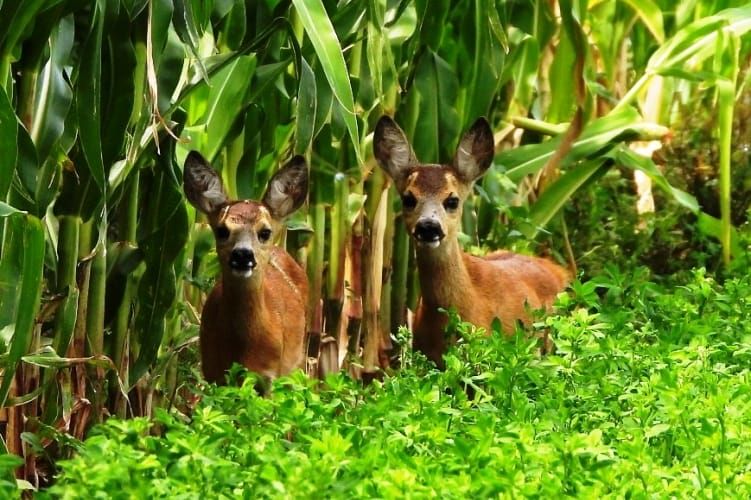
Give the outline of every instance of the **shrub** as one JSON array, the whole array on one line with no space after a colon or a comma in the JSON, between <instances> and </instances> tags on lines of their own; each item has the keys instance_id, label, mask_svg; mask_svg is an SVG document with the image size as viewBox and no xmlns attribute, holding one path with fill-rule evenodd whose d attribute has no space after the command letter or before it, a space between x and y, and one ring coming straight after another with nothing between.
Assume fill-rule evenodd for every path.
<instances>
[{"instance_id":1,"label":"shrub","mask_svg":"<svg viewBox=\"0 0 751 500\"><path fill-rule=\"evenodd\" d=\"M586 283L574 282L572 293L559 299L559 314L537 321L535 330L550 329L556 338L557 354L541 358L536 352L537 342L521 334L511 339L485 336L466 323L455 322L459 343L446 356L446 371L435 371L418 353L407 354L402 370L366 387L338 373L321 384L298 374L275 381L269 398L257 396L251 375L241 387L207 387L191 419L159 410L155 419L111 420L95 429L78 456L64 463L56 484L41 496L70 498L125 497L308 497L345 498L539 496L695 497L699 490L706 496L751 495L751 393L748 367L751 356L750 282L747 278L731 279L720 285L700 269L681 285L667 289L650 281L642 269L625 275L611 269L609 274Z\"/></svg>"}]
</instances>

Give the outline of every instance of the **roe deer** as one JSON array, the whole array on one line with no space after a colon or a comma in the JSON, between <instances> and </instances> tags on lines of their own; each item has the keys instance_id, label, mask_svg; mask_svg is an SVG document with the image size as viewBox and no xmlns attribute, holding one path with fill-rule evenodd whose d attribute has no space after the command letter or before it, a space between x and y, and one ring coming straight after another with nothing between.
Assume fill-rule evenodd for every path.
<instances>
[{"instance_id":1,"label":"roe deer","mask_svg":"<svg viewBox=\"0 0 751 500\"><path fill-rule=\"evenodd\" d=\"M203 374L209 382L223 383L226 370L235 362L264 377L273 378L303 367L306 324L307 282L306 274L290 255L274 244L275 237L280 230L284 219L301 206L308 194L308 171L304 157L296 156L273 176L261 202L247 200L229 201L218 174L199 153L191 151L186 159L183 176L184 188L187 198L197 209L206 214L215 236L217 253L221 269L221 277L208 297L203 309L200 330L200 349Z\"/></svg>"},{"instance_id":2,"label":"roe deer","mask_svg":"<svg viewBox=\"0 0 751 500\"><path fill-rule=\"evenodd\" d=\"M455 307L461 319L486 328L490 332L494 318L499 318L506 335L514 332L517 321L528 322L527 308L550 307L555 297L567 284L569 278L566 270L548 260L502 251L493 253L483 258L472 256L461 251L457 237L461 219L462 204L471 191L473 182L483 174L491 164L494 153L493 134L485 118L479 118L461 140L452 165L420 164L403 131L390 117L383 116L377 124L374 135L374 154L380 165L393 180L402 200L404 223L415 242L421 294L413 325L413 346L442 368L445 348L444 332L448 317L438 309Z\"/></svg>"}]
</instances>

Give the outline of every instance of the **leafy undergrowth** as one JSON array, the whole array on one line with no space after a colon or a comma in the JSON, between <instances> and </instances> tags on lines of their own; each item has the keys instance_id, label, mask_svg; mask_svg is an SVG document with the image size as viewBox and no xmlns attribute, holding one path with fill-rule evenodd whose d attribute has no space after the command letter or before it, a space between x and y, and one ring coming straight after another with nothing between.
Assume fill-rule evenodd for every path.
<instances>
[{"instance_id":1,"label":"leafy undergrowth","mask_svg":"<svg viewBox=\"0 0 751 500\"><path fill-rule=\"evenodd\" d=\"M642 497L751 497L751 386L748 368L751 360L751 284L747 278L730 279L721 285L698 270L682 286L666 287L651 283L642 270L626 275L611 271L606 277L574 285L570 295L560 299L560 314L541 320L538 329L548 328L556 336L557 354L540 359L534 341L479 337L466 323L457 327L464 340L448 355L446 372L433 371L424 360L410 354L402 370L365 388L343 376L331 377L323 388L299 375L276 381L270 398L257 397L250 379L240 388L209 388L187 424L177 415L160 412L155 423L140 419L125 421L112 419L95 430L76 457L65 463L55 485L38 496L77 498L176 497L183 498L262 497L377 498L411 497L480 498L489 496L592 497L599 495Z\"/></svg>"}]
</instances>

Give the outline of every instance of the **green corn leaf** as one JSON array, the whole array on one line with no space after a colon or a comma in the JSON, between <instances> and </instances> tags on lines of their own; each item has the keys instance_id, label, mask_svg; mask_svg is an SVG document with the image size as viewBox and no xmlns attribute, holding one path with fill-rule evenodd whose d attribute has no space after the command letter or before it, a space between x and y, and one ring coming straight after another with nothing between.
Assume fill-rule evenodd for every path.
<instances>
[{"instance_id":1,"label":"green corn leaf","mask_svg":"<svg viewBox=\"0 0 751 500\"><path fill-rule=\"evenodd\" d=\"M34 144L27 131L20 121L18 121L16 135L17 141L16 145L17 149L16 164L15 172L16 178L11 185L11 193L10 198L15 206L41 217L42 215L36 204L35 193L38 183L40 162Z\"/></svg>"},{"instance_id":2,"label":"green corn leaf","mask_svg":"<svg viewBox=\"0 0 751 500\"><path fill-rule=\"evenodd\" d=\"M256 57L252 55L238 57L210 78L208 97L205 102L205 112L196 124L187 129L190 133L191 143L189 148L201 151L208 158L213 160L225 143L227 135L241 110L243 98L250 81L256 70Z\"/></svg>"},{"instance_id":3,"label":"green corn leaf","mask_svg":"<svg viewBox=\"0 0 751 500\"><path fill-rule=\"evenodd\" d=\"M6 217L10 215L17 214L25 214L26 212L20 210L12 206L0 201L0 217Z\"/></svg>"},{"instance_id":4,"label":"green corn leaf","mask_svg":"<svg viewBox=\"0 0 751 500\"><path fill-rule=\"evenodd\" d=\"M132 367L129 377L130 385L138 381L153 364L156 359L165 331L165 317L176 296L176 277L174 263L187 241L188 229L188 218L180 184L173 169L174 143L170 141L162 150L162 155L156 169L151 189L141 222L138 244L143 252L146 268L138 288L139 306L135 321L140 347L139 354Z\"/></svg>"},{"instance_id":5,"label":"green corn leaf","mask_svg":"<svg viewBox=\"0 0 751 500\"><path fill-rule=\"evenodd\" d=\"M65 65L69 64L74 38L74 25L73 16L65 16L52 32L49 40L50 56L40 75L39 91L36 97L36 107L30 132L40 158L45 159L50 155L55 144L63 134L66 118L69 111L73 96L72 91L64 75Z\"/></svg>"},{"instance_id":6,"label":"green corn leaf","mask_svg":"<svg viewBox=\"0 0 751 500\"><path fill-rule=\"evenodd\" d=\"M111 360L105 356L101 355L77 358L61 357L51 348L47 347L40 351L22 357L23 361L30 364L44 368L60 369L80 364L84 364L96 367L105 368L115 368Z\"/></svg>"},{"instance_id":7,"label":"green corn leaf","mask_svg":"<svg viewBox=\"0 0 751 500\"><path fill-rule=\"evenodd\" d=\"M456 75L452 68L436 54L431 52L424 55L421 59L416 70L414 83L419 99L419 111L416 118L415 128L412 132L413 147L418 157L421 161L430 163L450 160L454 154L456 142L460 132L460 118L455 108L444 104L455 102L458 96L459 88Z\"/></svg>"},{"instance_id":8,"label":"green corn leaf","mask_svg":"<svg viewBox=\"0 0 751 500\"><path fill-rule=\"evenodd\" d=\"M493 1L488 0L478 0L473 3L474 22L473 39L474 54L471 61L469 81L465 82L466 104L464 108L463 121L462 125L466 126L479 117L488 115L492 101L497 92L500 85L504 64L505 54L502 44L493 28L493 24L500 25L498 14Z\"/></svg>"},{"instance_id":9,"label":"green corn leaf","mask_svg":"<svg viewBox=\"0 0 751 500\"><path fill-rule=\"evenodd\" d=\"M176 0L174 3L174 10L172 22L176 32L182 42L187 45L193 57L196 62L196 66L199 74L204 81L208 81L208 75L202 59L199 55L198 48L202 31L202 22L196 19L191 0Z\"/></svg>"},{"instance_id":10,"label":"green corn leaf","mask_svg":"<svg viewBox=\"0 0 751 500\"><path fill-rule=\"evenodd\" d=\"M316 86L315 75L308 63L302 58L301 65L301 70L299 87L298 92L296 129L296 139L295 152L304 155L308 152L311 146L314 134L317 104L316 95L317 91Z\"/></svg>"},{"instance_id":11,"label":"green corn leaf","mask_svg":"<svg viewBox=\"0 0 751 500\"><path fill-rule=\"evenodd\" d=\"M4 201L10 188L13 175L16 165L16 160L18 152L17 135L19 124L12 106L4 89L0 85L0 149L3 153L0 156L0 201Z\"/></svg>"},{"instance_id":12,"label":"green corn leaf","mask_svg":"<svg viewBox=\"0 0 751 500\"><path fill-rule=\"evenodd\" d=\"M102 61L101 116L101 135L103 160L105 169L108 173L115 162L122 158L123 147L129 134L128 126L134 106L135 99L141 100L141 87L136 94L137 82L135 76L138 72L135 48L129 36L133 28L125 12L121 10L118 14L108 13L108 22L104 35ZM112 8L110 3L107 8Z\"/></svg>"},{"instance_id":13,"label":"green corn leaf","mask_svg":"<svg viewBox=\"0 0 751 500\"><path fill-rule=\"evenodd\" d=\"M569 153L563 160L561 166L604 152L611 148L614 144L623 140L635 140L641 138L655 138L667 132L665 128L643 122L639 114L633 108L627 107L616 113L594 120L586 125L579 138L575 141ZM556 150L561 139L562 135L543 143L525 146L502 152L495 157L495 164L506 168L506 174L512 181L517 182L526 175L539 171L546 163Z\"/></svg>"},{"instance_id":14,"label":"green corn leaf","mask_svg":"<svg viewBox=\"0 0 751 500\"><path fill-rule=\"evenodd\" d=\"M385 3L369 0L367 7L368 16L366 50L367 68L369 75L361 75L360 80L364 81L366 78L372 87L372 92L374 100L379 100L383 99L384 92L383 87L383 78L384 70L388 71L391 68L385 67L384 50L387 32L384 28ZM373 103L368 103L365 109L370 109ZM358 99L361 103L362 98L358 95Z\"/></svg>"},{"instance_id":15,"label":"green corn leaf","mask_svg":"<svg viewBox=\"0 0 751 500\"><path fill-rule=\"evenodd\" d=\"M331 115L334 98L331 88L328 83L325 75L323 71L320 67L315 67L314 71L316 79L316 110L315 121L314 138L317 137L326 124L329 122Z\"/></svg>"},{"instance_id":16,"label":"green corn leaf","mask_svg":"<svg viewBox=\"0 0 751 500\"><path fill-rule=\"evenodd\" d=\"M79 133L80 143L93 180L100 193L105 193L105 174L103 160L101 140L101 65L102 43L104 24L104 13L103 8L97 0L92 11L92 28L84 45L76 85L76 108L79 121Z\"/></svg>"},{"instance_id":17,"label":"green corn leaf","mask_svg":"<svg viewBox=\"0 0 751 500\"><path fill-rule=\"evenodd\" d=\"M253 79L252 83L245 95L242 102L243 106L259 101L268 90L272 89L283 92L285 99L289 99L290 97L286 90L277 86L280 77L286 71L288 71L291 61L289 59L279 62L258 66L252 77Z\"/></svg>"},{"instance_id":18,"label":"green corn leaf","mask_svg":"<svg viewBox=\"0 0 751 500\"><path fill-rule=\"evenodd\" d=\"M508 114L515 115L525 115L534 98L536 91L537 74L540 57L538 40L531 36L523 36L508 60L504 66L504 72L500 82L504 84L509 81L514 81L513 94L510 100Z\"/></svg>"},{"instance_id":19,"label":"green corn leaf","mask_svg":"<svg viewBox=\"0 0 751 500\"><path fill-rule=\"evenodd\" d=\"M43 280L44 255L45 251L44 229L40 220L33 216L14 213L7 216L6 237L3 247L3 257L0 261L0 294L3 298L0 308L0 329L13 324L13 334L3 368L5 375L0 386L0 407L4 406L18 363L30 348L36 316L39 309Z\"/></svg>"},{"instance_id":20,"label":"green corn leaf","mask_svg":"<svg viewBox=\"0 0 751 500\"><path fill-rule=\"evenodd\" d=\"M555 82L555 85L551 85L551 101L544 116L546 121L553 123L558 123L570 120L575 103L573 98L574 92L574 78L572 78L571 72L576 58L576 54L572 42L568 36L562 36L557 48L553 61L550 67L550 73L549 78L551 82Z\"/></svg>"},{"instance_id":21,"label":"green corn leaf","mask_svg":"<svg viewBox=\"0 0 751 500\"><path fill-rule=\"evenodd\" d=\"M127 395L127 388L117 372L117 368L111 359L104 355L95 355L83 357L62 357L57 354L53 347L47 346L38 351L28 354L22 357L23 362L36 366L53 370L57 370L83 364L88 366L107 370L111 370L115 372L115 379L119 390L124 396ZM44 390L45 386L41 386L31 393L14 400L14 404L22 404L23 401L33 399L38 395L38 391Z\"/></svg>"},{"instance_id":22,"label":"green corn leaf","mask_svg":"<svg viewBox=\"0 0 751 500\"><path fill-rule=\"evenodd\" d=\"M667 41L653 54L648 63L647 72L654 71L660 68L683 65L688 60L700 54L703 59L713 56L716 43L721 31L739 36L751 30L751 5L742 8L725 10L713 16L701 19L682 29Z\"/></svg>"},{"instance_id":23,"label":"green corn leaf","mask_svg":"<svg viewBox=\"0 0 751 500\"><path fill-rule=\"evenodd\" d=\"M751 30L751 3L742 7L727 9L712 16L702 18L681 29L674 35L665 41L651 56L644 73L619 102L612 112L618 112L633 101L654 75L686 70L685 66L690 62L693 67L715 55L717 40L725 34L740 37Z\"/></svg>"},{"instance_id":24,"label":"green corn leaf","mask_svg":"<svg viewBox=\"0 0 751 500\"><path fill-rule=\"evenodd\" d=\"M665 36L664 32L662 11L658 5L651 0L622 0L633 9L647 28L652 34L660 45L664 42Z\"/></svg>"},{"instance_id":25,"label":"green corn leaf","mask_svg":"<svg viewBox=\"0 0 751 500\"><path fill-rule=\"evenodd\" d=\"M10 397L6 399L6 407L18 406L26 404L36 399L43 393L46 388L43 384L32 391L26 394L19 396L14 397Z\"/></svg>"},{"instance_id":26,"label":"green corn leaf","mask_svg":"<svg viewBox=\"0 0 751 500\"><path fill-rule=\"evenodd\" d=\"M172 94L180 79L183 60L185 53L185 49L176 38L170 36L170 28L173 17L173 0L150 0L149 4L151 45L151 55L154 64L155 80L147 73L147 79L150 90L156 93L157 107L162 117L167 117L171 114L166 112L172 105Z\"/></svg>"},{"instance_id":27,"label":"green corn leaf","mask_svg":"<svg viewBox=\"0 0 751 500\"><path fill-rule=\"evenodd\" d=\"M321 0L292 0L307 34L311 41L333 93L335 97L341 106L343 118L353 144L358 163L363 164L363 159L359 148L360 140L355 112L354 99L348 70L343 56L343 52L336 33Z\"/></svg>"},{"instance_id":28,"label":"green corn leaf","mask_svg":"<svg viewBox=\"0 0 751 500\"><path fill-rule=\"evenodd\" d=\"M224 21L222 33L222 41L229 49L234 50L239 49L246 34L247 26L246 6L244 2L235 2L229 12Z\"/></svg>"},{"instance_id":29,"label":"green corn leaf","mask_svg":"<svg viewBox=\"0 0 751 500\"><path fill-rule=\"evenodd\" d=\"M133 20L144 10L147 5L149 0L121 0L121 4L131 20Z\"/></svg>"},{"instance_id":30,"label":"green corn leaf","mask_svg":"<svg viewBox=\"0 0 751 500\"><path fill-rule=\"evenodd\" d=\"M539 228L544 227L558 212L577 190L594 176L603 168L609 168L605 164L607 158L599 157L582 163L572 168L544 190L538 199L530 209L529 216L529 224L523 224L519 229L529 238L534 238Z\"/></svg>"},{"instance_id":31,"label":"green corn leaf","mask_svg":"<svg viewBox=\"0 0 751 500\"><path fill-rule=\"evenodd\" d=\"M63 0L19 0L16 2L10 2L5 8L3 13L4 21L0 30L0 46L3 46L2 58L10 57L11 53L15 50L18 43L31 33L30 25L42 11L62 1Z\"/></svg>"}]
</instances>

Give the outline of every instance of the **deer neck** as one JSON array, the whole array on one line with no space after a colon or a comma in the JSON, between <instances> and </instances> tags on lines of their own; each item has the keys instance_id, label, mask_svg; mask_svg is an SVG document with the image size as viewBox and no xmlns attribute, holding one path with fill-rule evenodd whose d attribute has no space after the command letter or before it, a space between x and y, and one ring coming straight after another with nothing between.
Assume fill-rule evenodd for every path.
<instances>
[{"instance_id":1,"label":"deer neck","mask_svg":"<svg viewBox=\"0 0 751 500\"><path fill-rule=\"evenodd\" d=\"M265 301L263 290L263 274L256 272L249 278L240 278L225 272L222 277L222 288L225 299L223 303L225 307L224 313L231 326L231 333L242 339L252 339L262 334L262 326L264 322Z\"/></svg>"},{"instance_id":2,"label":"deer neck","mask_svg":"<svg viewBox=\"0 0 751 500\"><path fill-rule=\"evenodd\" d=\"M420 281L422 298L427 306L447 308L453 306L458 306L466 300L471 286L471 281L464 262L464 255L456 239L448 240L435 249L417 247L416 252L418 271Z\"/></svg>"}]
</instances>

